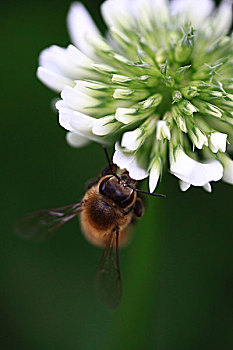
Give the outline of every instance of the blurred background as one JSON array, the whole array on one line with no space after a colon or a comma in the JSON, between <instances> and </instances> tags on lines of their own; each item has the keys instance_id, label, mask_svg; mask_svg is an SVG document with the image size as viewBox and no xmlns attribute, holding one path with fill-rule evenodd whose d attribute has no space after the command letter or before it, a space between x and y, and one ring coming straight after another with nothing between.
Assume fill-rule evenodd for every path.
<instances>
[{"instance_id":1,"label":"blurred background","mask_svg":"<svg viewBox=\"0 0 233 350\"><path fill-rule=\"evenodd\" d=\"M157 191L167 194L167 199L148 199L145 217L135 227L133 240L129 246L120 252L120 259L123 284L123 297L121 305L115 312L111 312L97 299L94 289L94 280L102 252L86 242L80 230L78 220L69 223L59 230L53 239L40 244L22 240L13 234L13 222L26 212L47 208L62 206L79 200L83 196L85 183L96 175L107 164L103 152L97 144L81 149L72 149L65 143L65 131L58 125L56 113L51 109L51 101L56 95L38 81L35 76L40 51L51 44L67 46L69 41L66 25L66 17L71 1L66 0L30 1L10 1L1 2L1 68L2 96L0 137L1 147L1 213L0 270L1 274L0 293L0 350L29 350L150 349L166 350L187 349L233 349L232 286L233 269L232 262L232 201L233 187L221 182L213 185L213 194L208 194L201 189L193 188L186 193L181 193L176 178L167 174ZM84 3L100 28L105 30L99 11L100 1L85 0Z\"/></svg>"}]
</instances>

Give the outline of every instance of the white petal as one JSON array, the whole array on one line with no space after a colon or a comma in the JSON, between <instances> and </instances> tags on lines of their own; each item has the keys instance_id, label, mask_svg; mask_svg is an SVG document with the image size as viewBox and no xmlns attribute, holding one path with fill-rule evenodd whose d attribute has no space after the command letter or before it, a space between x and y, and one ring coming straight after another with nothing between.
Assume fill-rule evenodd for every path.
<instances>
[{"instance_id":1,"label":"white petal","mask_svg":"<svg viewBox=\"0 0 233 350\"><path fill-rule=\"evenodd\" d=\"M169 12L168 1L166 0L138 0L139 3L137 12L137 16L140 24L142 28L145 27L149 28L150 30L152 29L154 24L155 24L159 27L165 23L169 21Z\"/></svg>"},{"instance_id":2,"label":"white petal","mask_svg":"<svg viewBox=\"0 0 233 350\"><path fill-rule=\"evenodd\" d=\"M222 180L227 183L232 184L233 184L233 161L231 161L231 168L229 165L228 167L224 169L224 174Z\"/></svg>"},{"instance_id":3,"label":"white petal","mask_svg":"<svg viewBox=\"0 0 233 350\"><path fill-rule=\"evenodd\" d=\"M208 146L208 140L206 136L197 128L196 129L196 133L197 137L196 146L198 149L202 149L204 145Z\"/></svg>"},{"instance_id":4,"label":"white petal","mask_svg":"<svg viewBox=\"0 0 233 350\"><path fill-rule=\"evenodd\" d=\"M190 139L191 139L193 144L199 149L202 149L204 145L208 146L208 140L206 136L200 131L200 129L195 127L193 132L190 128L189 133Z\"/></svg>"},{"instance_id":5,"label":"white petal","mask_svg":"<svg viewBox=\"0 0 233 350\"><path fill-rule=\"evenodd\" d=\"M50 103L51 109L55 112L57 112L56 104L61 101L60 100L59 98L53 98Z\"/></svg>"},{"instance_id":6,"label":"white petal","mask_svg":"<svg viewBox=\"0 0 233 350\"><path fill-rule=\"evenodd\" d=\"M79 49L72 45L69 45L66 50L66 56L69 67L72 74L73 79L75 80L88 77L90 79L94 79L97 77L96 72L94 72L91 68L94 62L93 60L92 60L79 50Z\"/></svg>"},{"instance_id":7,"label":"white petal","mask_svg":"<svg viewBox=\"0 0 233 350\"><path fill-rule=\"evenodd\" d=\"M170 140L171 134L170 135L170 130L166 122L167 121L159 120L157 123L156 138L159 140L167 139Z\"/></svg>"},{"instance_id":8,"label":"white petal","mask_svg":"<svg viewBox=\"0 0 233 350\"><path fill-rule=\"evenodd\" d=\"M69 107L73 109L82 112L86 113L84 112L90 111L90 107L93 107L99 104L98 100L79 91L79 87L76 85L73 89L69 86L65 86L65 87L62 91L61 96L64 101Z\"/></svg>"},{"instance_id":9,"label":"white petal","mask_svg":"<svg viewBox=\"0 0 233 350\"><path fill-rule=\"evenodd\" d=\"M122 137L121 146L127 148L127 150L131 151L135 151L138 149L142 142L140 136L142 133L142 131L138 128L132 131L125 132Z\"/></svg>"},{"instance_id":10,"label":"white petal","mask_svg":"<svg viewBox=\"0 0 233 350\"><path fill-rule=\"evenodd\" d=\"M133 90L132 89L124 88L119 88L115 89L115 90L113 94L113 98L116 99L124 99L131 95L133 92Z\"/></svg>"},{"instance_id":11,"label":"white petal","mask_svg":"<svg viewBox=\"0 0 233 350\"><path fill-rule=\"evenodd\" d=\"M133 114L135 114L137 110L134 108L117 108L116 111L115 117L116 119L124 124L128 124L134 122L136 118L138 117Z\"/></svg>"},{"instance_id":12,"label":"white petal","mask_svg":"<svg viewBox=\"0 0 233 350\"><path fill-rule=\"evenodd\" d=\"M211 184L209 183L210 182L206 183L203 187L206 191L210 193L211 192L212 192Z\"/></svg>"},{"instance_id":13,"label":"white petal","mask_svg":"<svg viewBox=\"0 0 233 350\"><path fill-rule=\"evenodd\" d=\"M74 85L73 81L59 74L49 70L43 67L39 67L37 70L37 76L39 80L40 80L47 86L53 90L57 92L61 92L63 88L67 85L72 86Z\"/></svg>"},{"instance_id":14,"label":"white petal","mask_svg":"<svg viewBox=\"0 0 233 350\"><path fill-rule=\"evenodd\" d=\"M108 97L108 93L106 91L108 87L108 85L98 82L91 82L83 80L76 80L75 82L76 86L75 84L77 90L85 94L95 98L98 99L99 97L103 98Z\"/></svg>"},{"instance_id":15,"label":"white petal","mask_svg":"<svg viewBox=\"0 0 233 350\"><path fill-rule=\"evenodd\" d=\"M96 119L79 112L75 111L72 110L72 109L61 107L60 100L56 105L57 108L59 108L59 121L60 125L66 129L66 130L84 135L88 135L88 136L92 135L92 127L95 120Z\"/></svg>"},{"instance_id":16,"label":"white petal","mask_svg":"<svg viewBox=\"0 0 233 350\"><path fill-rule=\"evenodd\" d=\"M135 2L137 1L125 0L106 0L101 6L101 12L104 19L106 23L109 27L121 27L131 29L129 28L134 28L135 24L134 14L135 10Z\"/></svg>"},{"instance_id":17,"label":"white petal","mask_svg":"<svg viewBox=\"0 0 233 350\"><path fill-rule=\"evenodd\" d=\"M39 63L40 67L38 69L37 75L39 79L43 81L48 86L56 91L61 91L65 85L74 86L73 80L84 78L88 76L94 79L96 77L96 73L91 71L90 68L93 63L93 61L86 56L80 51L72 45L70 45L65 49L60 47L53 45L48 48L42 51L39 57Z\"/></svg>"},{"instance_id":18,"label":"white petal","mask_svg":"<svg viewBox=\"0 0 233 350\"><path fill-rule=\"evenodd\" d=\"M193 27L198 27L202 25L205 20L210 14L214 8L214 2L211 0L172 0L170 4L171 11L172 15L177 16L175 15L180 14L180 18L185 22L191 22L191 24L195 26Z\"/></svg>"},{"instance_id":19,"label":"white petal","mask_svg":"<svg viewBox=\"0 0 233 350\"><path fill-rule=\"evenodd\" d=\"M87 76L87 71L93 63L93 61L72 45L69 45L68 48L62 48L56 45L52 45L42 51L39 57L39 65L53 72L57 73L73 80L83 77ZM84 68L87 70L83 72Z\"/></svg>"},{"instance_id":20,"label":"white petal","mask_svg":"<svg viewBox=\"0 0 233 350\"><path fill-rule=\"evenodd\" d=\"M221 152L225 152L226 150L226 143L227 137L228 135L223 133L217 132L212 132L210 138L210 147L212 151L212 152L216 153L220 150Z\"/></svg>"},{"instance_id":21,"label":"white petal","mask_svg":"<svg viewBox=\"0 0 233 350\"><path fill-rule=\"evenodd\" d=\"M129 176L134 179L137 180L141 180L147 177L148 173L145 169L140 163L135 153L132 153L124 152L121 148L117 142L115 145L115 152L113 156L113 163L114 163L120 167L121 169L125 169L129 172Z\"/></svg>"},{"instance_id":22,"label":"white petal","mask_svg":"<svg viewBox=\"0 0 233 350\"><path fill-rule=\"evenodd\" d=\"M61 101L57 102L56 107L59 111L59 122L62 127L71 132L81 136L87 140L88 143L88 139L102 144L107 142L102 138L104 137L99 137L93 134L92 132L93 124L95 123L96 119L91 117L87 115L73 110L67 107L63 100L59 100ZM84 140L82 141L80 140L79 142L84 144Z\"/></svg>"},{"instance_id":23,"label":"white petal","mask_svg":"<svg viewBox=\"0 0 233 350\"><path fill-rule=\"evenodd\" d=\"M93 49L89 44L87 40L87 36L99 36L100 32L99 31L85 7L79 2L72 3L68 14L67 21L68 28L71 39L74 44L85 54L90 57L95 57Z\"/></svg>"},{"instance_id":24,"label":"white petal","mask_svg":"<svg viewBox=\"0 0 233 350\"><path fill-rule=\"evenodd\" d=\"M89 140L87 138L76 133L68 132L66 135L66 139L69 145L71 145L73 147L82 147L89 143Z\"/></svg>"},{"instance_id":25,"label":"white petal","mask_svg":"<svg viewBox=\"0 0 233 350\"><path fill-rule=\"evenodd\" d=\"M62 100L58 100L55 105L56 109L59 111L64 109L67 110L67 109L70 110L70 109L66 103Z\"/></svg>"},{"instance_id":26,"label":"white petal","mask_svg":"<svg viewBox=\"0 0 233 350\"><path fill-rule=\"evenodd\" d=\"M124 83L130 81L131 81L131 77L130 79L128 76L116 74L113 74L112 77L112 81L118 83Z\"/></svg>"},{"instance_id":27,"label":"white petal","mask_svg":"<svg viewBox=\"0 0 233 350\"><path fill-rule=\"evenodd\" d=\"M154 191L157 186L159 178L159 174L154 170L151 170L149 178L149 189L151 193L154 192Z\"/></svg>"},{"instance_id":28,"label":"white petal","mask_svg":"<svg viewBox=\"0 0 233 350\"><path fill-rule=\"evenodd\" d=\"M187 129L185 118L179 114L178 115L176 121L178 128L185 133L187 133L188 130Z\"/></svg>"},{"instance_id":29,"label":"white petal","mask_svg":"<svg viewBox=\"0 0 233 350\"><path fill-rule=\"evenodd\" d=\"M71 121L70 119L70 124L72 128L76 131L80 132L80 133L89 135L92 134L92 127L95 120L95 118L89 117L89 116L79 112L74 111L73 114Z\"/></svg>"},{"instance_id":30,"label":"white petal","mask_svg":"<svg viewBox=\"0 0 233 350\"><path fill-rule=\"evenodd\" d=\"M72 111L68 109L61 109L63 110L59 110L59 124L64 128L69 131L74 132L75 132L75 130L70 124L70 122L73 116L73 111Z\"/></svg>"},{"instance_id":31,"label":"white petal","mask_svg":"<svg viewBox=\"0 0 233 350\"><path fill-rule=\"evenodd\" d=\"M152 165L149 175L149 189L151 193L154 191L157 186L161 171L161 167L160 160L158 159L156 159Z\"/></svg>"},{"instance_id":32,"label":"white petal","mask_svg":"<svg viewBox=\"0 0 233 350\"><path fill-rule=\"evenodd\" d=\"M60 47L56 45L52 45L41 52L39 58L39 65L52 71L60 74L64 74L67 68L68 70L69 68L66 61L66 49Z\"/></svg>"},{"instance_id":33,"label":"white petal","mask_svg":"<svg viewBox=\"0 0 233 350\"><path fill-rule=\"evenodd\" d=\"M87 34L86 37L87 40L89 44L90 45L95 49L99 50L103 52L108 53L112 51L112 48L107 41L103 37L99 35L100 36L95 36Z\"/></svg>"},{"instance_id":34,"label":"white petal","mask_svg":"<svg viewBox=\"0 0 233 350\"><path fill-rule=\"evenodd\" d=\"M104 136L102 135L107 135L113 133L119 126L121 124L116 121L114 116L105 116L107 117L102 117L98 119L95 119L94 123L93 124L92 131L95 135Z\"/></svg>"},{"instance_id":35,"label":"white petal","mask_svg":"<svg viewBox=\"0 0 233 350\"><path fill-rule=\"evenodd\" d=\"M179 183L181 191L186 191L190 188L191 184L183 181L181 180L180 179Z\"/></svg>"},{"instance_id":36,"label":"white petal","mask_svg":"<svg viewBox=\"0 0 233 350\"><path fill-rule=\"evenodd\" d=\"M224 154L220 154L220 158L222 162L224 169L223 178L221 179L227 183L232 184L233 184L233 160L228 157L228 156Z\"/></svg>"},{"instance_id":37,"label":"white petal","mask_svg":"<svg viewBox=\"0 0 233 350\"><path fill-rule=\"evenodd\" d=\"M219 6L216 11L214 18L212 21L214 21L214 27L213 34L215 38L227 34L230 29L232 25L232 0L222 0Z\"/></svg>"},{"instance_id":38,"label":"white petal","mask_svg":"<svg viewBox=\"0 0 233 350\"><path fill-rule=\"evenodd\" d=\"M213 181L217 181L221 179L223 175L223 168L220 162L213 160L205 163L201 163L191 158L185 154L180 146L176 151L175 155L175 159L172 159L171 162L170 169L173 174L183 181L195 186L204 186L208 182Z\"/></svg>"}]
</instances>

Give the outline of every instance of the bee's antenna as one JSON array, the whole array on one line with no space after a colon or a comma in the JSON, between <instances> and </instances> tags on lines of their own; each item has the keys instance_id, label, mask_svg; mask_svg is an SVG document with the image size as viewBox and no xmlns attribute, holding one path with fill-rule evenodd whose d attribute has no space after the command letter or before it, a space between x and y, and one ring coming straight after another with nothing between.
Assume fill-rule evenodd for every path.
<instances>
[{"instance_id":1,"label":"bee's antenna","mask_svg":"<svg viewBox=\"0 0 233 350\"><path fill-rule=\"evenodd\" d=\"M113 169L112 162L110 160L107 149L105 145L102 145L103 151L104 149L105 154L109 167L112 171L113 175L120 181L121 180L119 176L115 173Z\"/></svg>"},{"instance_id":2,"label":"bee's antenna","mask_svg":"<svg viewBox=\"0 0 233 350\"><path fill-rule=\"evenodd\" d=\"M112 164L109 157L107 150L105 145L102 145L102 147L105 153L106 158L110 168L112 169Z\"/></svg>"},{"instance_id":3,"label":"bee's antenna","mask_svg":"<svg viewBox=\"0 0 233 350\"><path fill-rule=\"evenodd\" d=\"M130 185L127 186L139 193L141 193L153 196L164 198L166 198L166 195L162 194L155 193L151 193L143 190L138 189Z\"/></svg>"}]
</instances>

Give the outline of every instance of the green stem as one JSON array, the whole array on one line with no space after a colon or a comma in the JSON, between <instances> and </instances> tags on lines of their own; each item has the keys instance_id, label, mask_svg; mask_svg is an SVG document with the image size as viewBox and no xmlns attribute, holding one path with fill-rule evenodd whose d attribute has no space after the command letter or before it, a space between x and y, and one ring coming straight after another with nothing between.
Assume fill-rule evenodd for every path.
<instances>
[{"instance_id":1,"label":"green stem","mask_svg":"<svg viewBox=\"0 0 233 350\"><path fill-rule=\"evenodd\" d=\"M156 300L157 280L163 242L163 236L161 231L162 213L162 199L158 199L150 198L144 218L142 218L134 229L136 231L133 239L132 246L128 248L129 258L127 270L123 275L123 290L122 303L113 318L113 326L111 339L112 343L110 347L111 350L118 349L148 349L150 344L150 338L148 337L151 327L151 323L154 318L153 311Z\"/></svg>"}]
</instances>

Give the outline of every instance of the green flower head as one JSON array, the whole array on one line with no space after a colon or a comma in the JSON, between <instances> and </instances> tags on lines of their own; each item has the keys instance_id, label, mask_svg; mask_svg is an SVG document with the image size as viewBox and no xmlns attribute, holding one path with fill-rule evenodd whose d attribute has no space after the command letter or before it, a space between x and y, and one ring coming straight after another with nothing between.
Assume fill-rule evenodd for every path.
<instances>
[{"instance_id":1,"label":"green flower head","mask_svg":"<svg viewBox=\"0 0 233 350\"><path fill-rule=\"evenodd\" d=\"M60 125L69 131L66 139L73 147L81 147L92 141L104 144L115 144L113 162L123 169L127 169L132 178L139 180L149 177L149 188L151 192L155 190L159 179L166 168L180 180L181 190L187 190L191 185L204 187L207 191L211 191L210 182L222 179L227 182L233 184L233 162L226 152L226 146L229 153L233 140L233 37L229 35L232 21L232 1L223 0L217 9L212 0L173 0L169 3L165 0L106 0L101 7L101 11L108 28L106 35L102 36L84 6L78 2L72 4L68 16L68 27L73 44L65 48L51 46L41 53L37 75L46 85L61 94L61 100L56 103L59 114Z\"/></svg>"}]
</instances>

